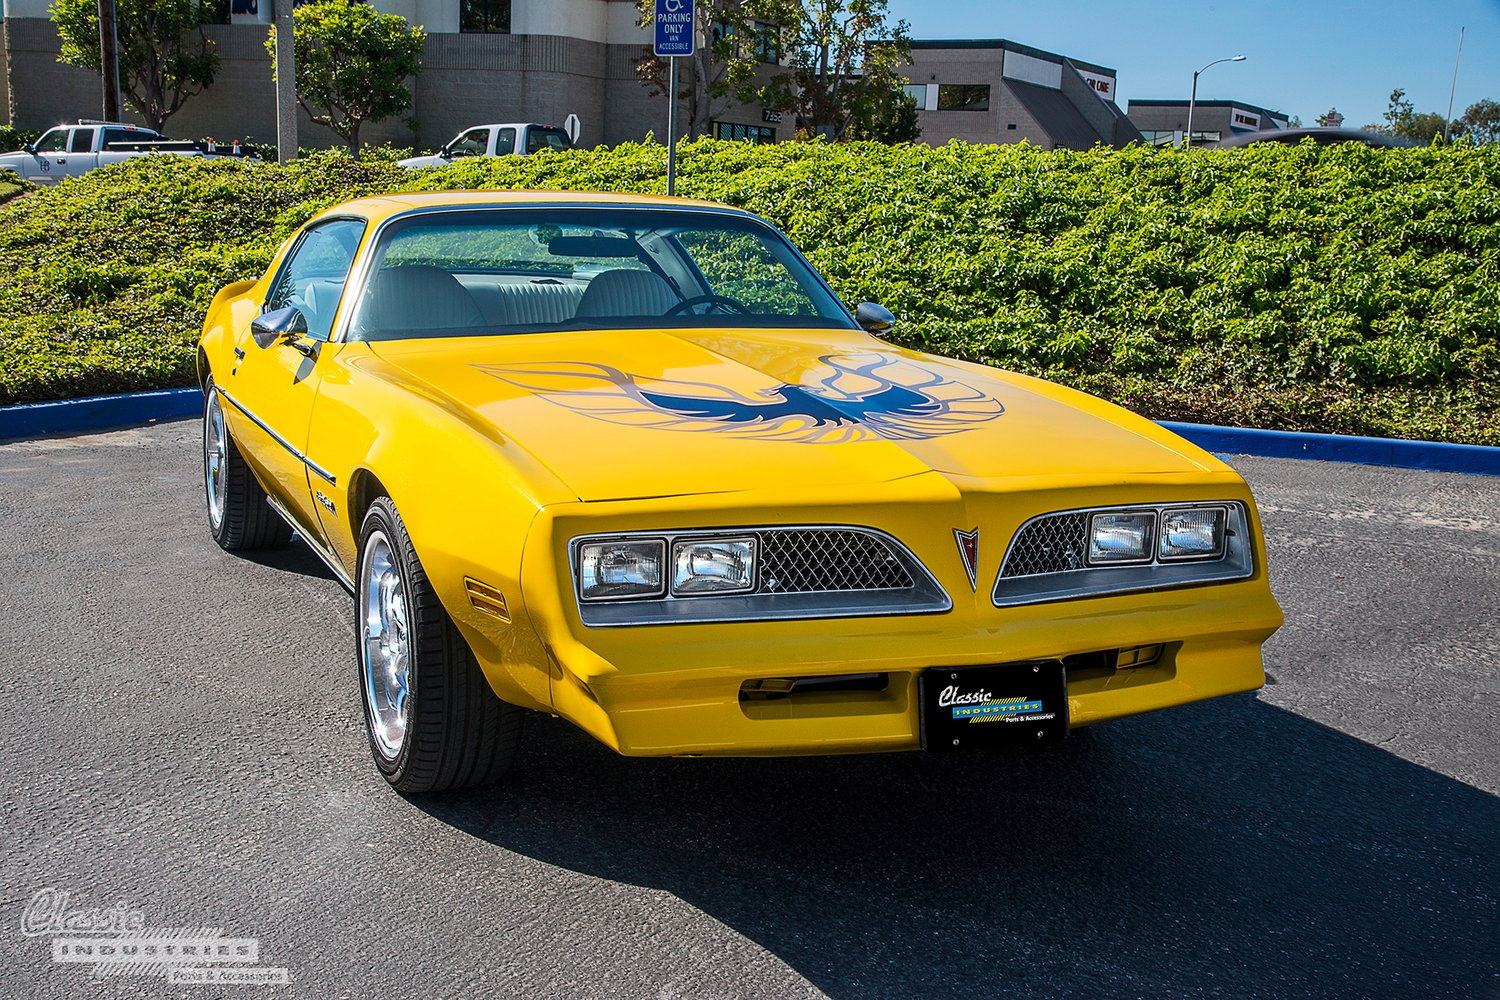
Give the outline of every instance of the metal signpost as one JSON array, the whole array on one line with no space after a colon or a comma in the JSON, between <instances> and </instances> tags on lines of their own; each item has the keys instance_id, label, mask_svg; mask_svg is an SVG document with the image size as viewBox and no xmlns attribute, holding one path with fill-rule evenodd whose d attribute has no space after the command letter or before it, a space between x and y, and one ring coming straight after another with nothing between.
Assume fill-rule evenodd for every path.
<instances>
[{"instance_id":1,"label":"metal signpost","mask_svg":"<svg viewBox=\"0 0 1500 1000\"><path fill-rule=\"evenodd\" d=\"M655 28L654 52L657 57L669 59L668 169L667 180L668 196L675 195L675 158L679 96L678 57L693 55L695 46L694 16L694 0L655 0L654 24Z\"/></svg>"}]
</instances>

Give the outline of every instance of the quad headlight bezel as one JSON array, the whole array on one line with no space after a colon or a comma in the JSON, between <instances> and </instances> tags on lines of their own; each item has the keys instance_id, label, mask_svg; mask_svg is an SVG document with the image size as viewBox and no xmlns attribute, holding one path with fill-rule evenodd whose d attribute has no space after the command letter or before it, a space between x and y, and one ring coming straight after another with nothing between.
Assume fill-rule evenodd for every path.
<instances>
[{"instance_id":1,"label":"quad headlight bezel","mask_svg":"<svg viewBox=\"0 0 1500 1000\"><path fill-rule=\"evenodd\" d=\"M1079 508L1049 512L1030 518L1013 534L992 592L993 604L1003 607L1236 580L1251 577L1255 572L1254 549L1247 507L1239 501L1200 501ZM1024 572L1012 572L1024 558L1012 560L1030 530L1066 523L1069 536L1066 540L1053 530L1048 542L1058 551L1055 567L1039 571L1029 565ZM1121 543L1122 525L1136 532L1134 547Z\"/></svg>"}]
</instances>

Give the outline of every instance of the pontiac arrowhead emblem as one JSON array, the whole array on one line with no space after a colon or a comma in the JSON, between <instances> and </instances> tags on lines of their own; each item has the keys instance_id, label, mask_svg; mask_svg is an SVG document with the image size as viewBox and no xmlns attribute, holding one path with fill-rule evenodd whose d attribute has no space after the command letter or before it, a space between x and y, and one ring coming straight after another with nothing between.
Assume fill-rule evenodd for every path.
<instances>
[{"instance_id":1,"label":"pontiac arrowhead emblem","mask_svg":"<svg viewBox=\"0 0 1500 1000\"><path fill-rule=\"evenodd\" d=\"M977 567L978 527L966 532L958 529L954 529L955 538L972 590L977 590Z\"/></svg>"}]
</instances>

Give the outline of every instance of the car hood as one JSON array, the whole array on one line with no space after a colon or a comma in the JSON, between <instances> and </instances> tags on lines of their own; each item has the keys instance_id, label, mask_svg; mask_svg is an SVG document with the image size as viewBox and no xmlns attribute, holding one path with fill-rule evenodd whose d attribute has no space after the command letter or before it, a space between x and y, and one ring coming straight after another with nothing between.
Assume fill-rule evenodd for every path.
<instances>
[{"instance_id":1,"label":"car hood","mask_svg":"<svg viewBox=\"0 0 1500 1000\"><path fill-rule=\"evenodd\" d=\"M435 167L447 165L451 161L446 158L436 155L405 158L398 161L398 165L409 168Z\"/></svg>"},{"instance_id":2,"label":"car hood","mask_svg":"<svg viewBox=\"0 0 1500 1000\"><path fill-rule=\"evenodd\" d=\"M479 423L528 449L584 501L756 490L791 483L811 487L883 482L935 471L962 480L1046 480L1052 486L1224 469L1218 461L1146 420L1102 401L1024 376L904 350L851 331L670 331L615 330L486 338L423 339L370 343L372 370L426 395L445 399Z\"/></svg>"}]
</instances>

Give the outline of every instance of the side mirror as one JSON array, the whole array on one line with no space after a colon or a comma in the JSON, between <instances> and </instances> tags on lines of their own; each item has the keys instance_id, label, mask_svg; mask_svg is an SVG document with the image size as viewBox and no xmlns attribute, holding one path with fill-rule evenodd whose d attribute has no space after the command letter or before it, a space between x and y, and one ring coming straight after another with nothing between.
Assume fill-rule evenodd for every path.
<instances>
[{"instance_id":1,"label":"side mirror","mask_svg":"<svg viewBox=\"0 0 1500 1000\"><path fill-rule=\"evenodd\" d=\"M34 143L27 143L22 146L22 151L32 155L36 155L36 148Z\"/></svg>"},{"instance_id":2,"label":"side mirror","mask_svg":"<svg viewBox=\"0 0 1500 1000\"><path fill-rule=\"evenodd\" d=\"M306 318L300 310L292 305L266 312L251 321L251 332L256 345L264 349L271 347L280 339L308 334Z\"/></svg>"},{"instance_id":3,"label":"side mirror","mask_svg":"<svg viewBox=\"0 0 1500 1000\"><path fill-rule=\"evenodd\" d=\"M856 311L856 320L863 329L878 336L882 336L890 332L896 321L894 315L881 305L869 301L858 304Z\"/></svg>"},{"instance_id":4,"label":"side mirror","mask_svg":"<svg viewBox=\"0 0 1500 1000\"><path fill-rule=\"evenodd\" d=\"M437 150L436 155L443 158L450 158L450 148L446 143Z\"/></svg>"}]
</instances>

